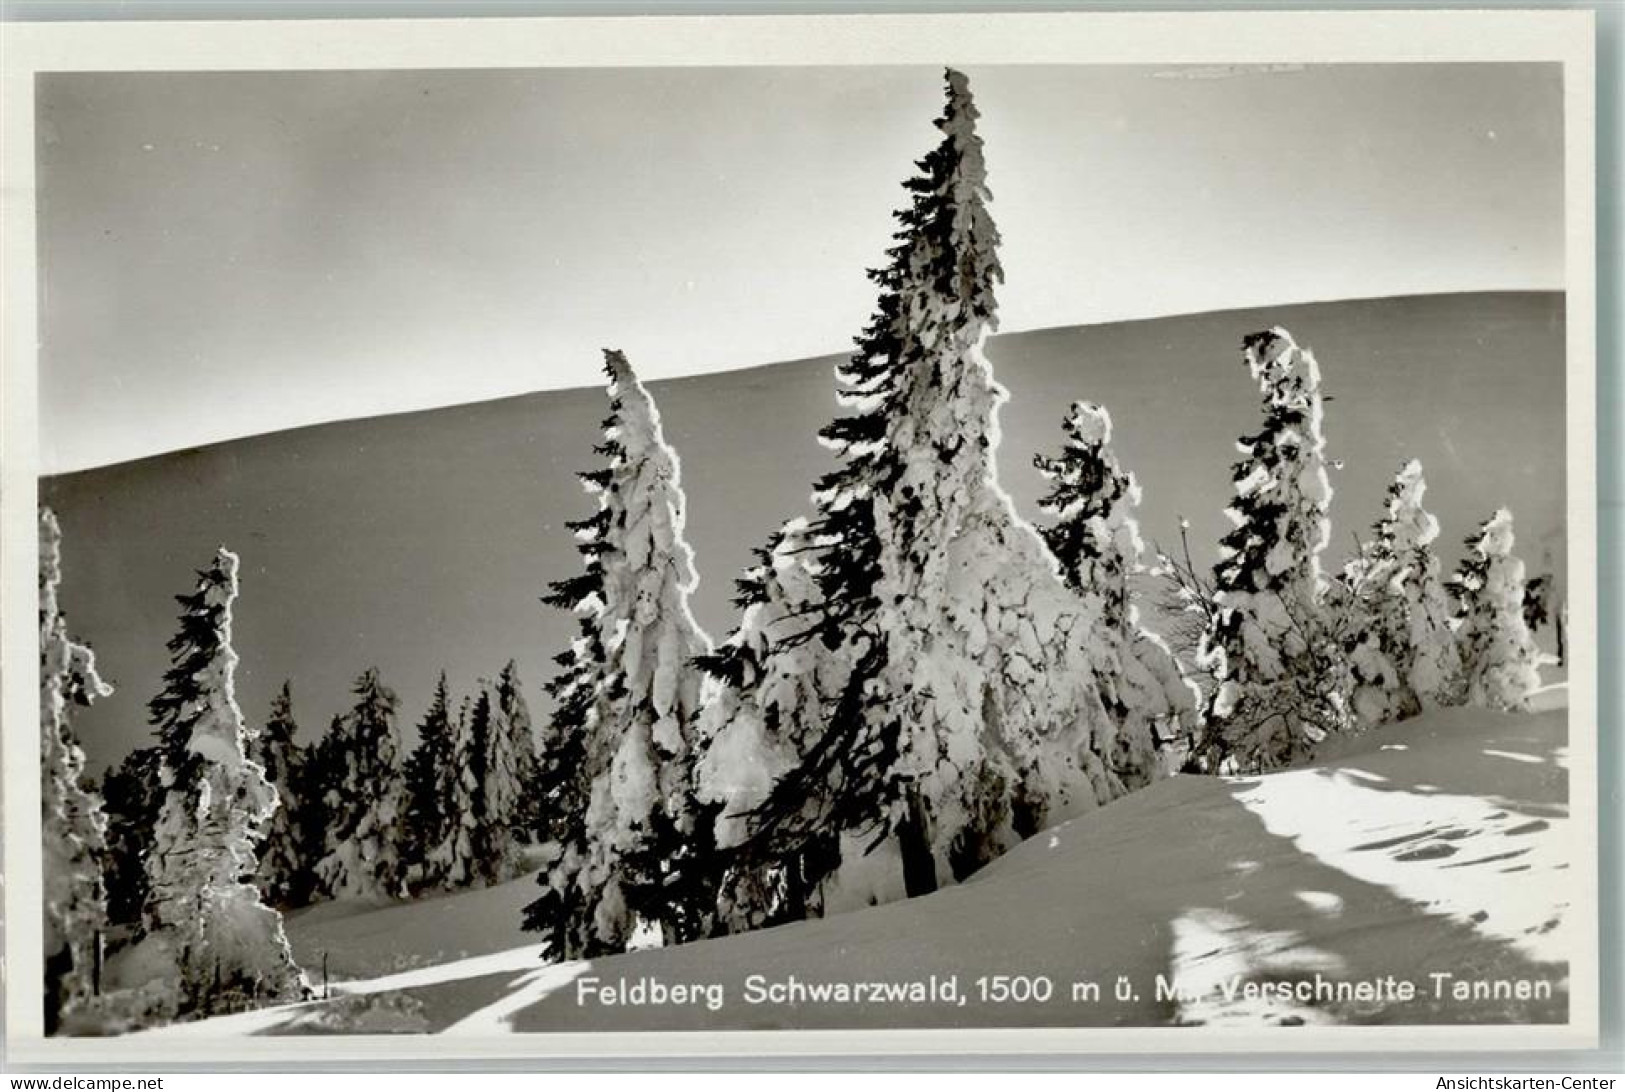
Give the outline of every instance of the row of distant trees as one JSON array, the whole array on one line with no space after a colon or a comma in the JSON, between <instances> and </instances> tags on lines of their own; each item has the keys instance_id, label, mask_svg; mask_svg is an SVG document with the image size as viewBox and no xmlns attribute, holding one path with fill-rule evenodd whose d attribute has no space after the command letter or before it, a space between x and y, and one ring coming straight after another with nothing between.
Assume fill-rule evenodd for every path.
<instances>
[{"instance_id":1,"label":"row of distant trees","mask_svg":"<svg viewBox=\"0 0 1625 1092\"><path fill-rule=\"evenodd\" d=\"M280 800L259 843L255 880L269 905L287 911L329 899L398 898L503 882L521 872L536 831L530 787L537 775L533 731L516 664L510 661L494 681L484 680L455 707L443 672L417 730L417 744L409 754L401 750L397 695L371 668L353 684L354 706L331 719L327 731L311 744L301 743L290 682L275 695L264 725L250 731L246 753L261 767ZM99 785L110 831L106 861L109 921L140 930L149 894L147 857L164 793L160 747L134 749Z\"/></svg>"},{"instance_id":2,"label":"row of distant trees","mask_svg":"<svg viewBox=\"0 0 1625 1092\"><path fill-rule=\"evenodd\" d=\"M42 658L48 860L64 862L46 897L60 1000L79 999L97 870L82 865L99 854L125 864L113 886L180 984L179 1013L288 998L304 989L273 909L317 897L409 894L512 876L532 839L540 889L523 917L551 958L590 958L622 950L653 931L670 944L927 892L967 876L1024 838L1175 771L1251 772L1299 761L1323 739L1452 702L1518 710L1538 679L1510 513L1497 512L1468 541L1467 561L1444 579L1420 464L1403 466L1372 534L1340 571L1325 566L1332 492L1318 363L1280 328L1246 338L1242 356L1262 395L1263 425L1240 440L1228 534L1213 570L1147 549L1135 519L1141 488L1113 451L1108 410L1080 401L1066 414L1061 450L1036 460L1049 485L1041 529L1019 520L996 475L998 386L981 347L996 323L1000 271L974 103L963 75L949 72L941 142L919 164L886 266L872 272L880 303L836 380L844 413L819 433L837 466L814 484L811 513L781 525L737 582L738 625L716 644L697 626L688 602L696 581L677 456L663 438L658 408L621 353L606 352L609 404L595 468L580 475L596 509L571 524L582 571L553 585L546 600L577 618L577 635L556 657L549 715L532 732L513 665L457 708L442 681L409 760L395 760L394 698L371 671L356 684L356 704L310 753L298 749L286 690L256 739L231 698L230 604L236 595L236 558L223 550L184 605L164 694L151 705L160 740L106 781L115 813L157 817L113 828L140 844L97 851L99 809L85 796L67 711L102 692L87 651L67 639L42 543ZM1154 633L1141 587L1160 578L1173 622Z\"/></svg>"},{"instance_id":3,"label":"row of distant trees","mask_svg":"<svg viewBox=\"0 0 1625 1092\"><path fill-rule=\"evenodd\" d=\"M200 1015L304 995L306 984L288 948L279 912L329 899L402 898L506 881L521 873L537 833L534 733L516 664L511 663L454 709L443 673L409 756L401 752L397 696L371 668L354 683L354 705L309 746L300 742L289 683L282 686L262 727L248 725L235 701L231 613L238 591L238 558L221 548L190 594L176 597L182 609L163 689L147 706L157 743L134 750L97 785L83 776L84 758L69 725L70 708L109 694L87 647L71 641L57 603L61 534L53 513L41 510L42 760L46 852L47 1012L52 1028L76 1008L91 1009L91 1027ZM110 953L132 969L133 987L103 991L102 959Z\"/></svg>"}]
</instances>

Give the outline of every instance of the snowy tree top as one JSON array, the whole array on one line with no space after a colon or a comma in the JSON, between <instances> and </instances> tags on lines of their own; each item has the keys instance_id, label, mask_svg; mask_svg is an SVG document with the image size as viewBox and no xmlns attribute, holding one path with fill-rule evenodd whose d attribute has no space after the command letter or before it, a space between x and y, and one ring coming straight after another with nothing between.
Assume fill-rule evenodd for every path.
<instances>
[{"instance_id":1,"label":"snowy tree top","mask_svg":"<svg viewBox=\"0 0 1625 1092\"><path fill-rule=\"evenodd\" d=\"M979 183L985 180L985 168L981 153L981 141L976 132L976 122L980 116L970 89L968 77L962 72L950 68L945 70L947 89L947 108L944 116L934 124L963 150L974 152L974 161L964 165L969 168L970 180Z\"/></svg>"},{"instance_id":2,"label":"snowy tree top","mask_svg":"<svg viewBox=\"0 0 1625 1092\"><path fill-rule=\"evenodd\" d=\"M1412 503L1420 504L1426 489L1423 466L1420 460L1414 458L1407 461L1396 474L1395 481L1396 495L1402 495Z\"/></svg>"},{"instance_id":3,"label":"snowy tree top","mask_svg":"<svg viewBox=\"0 0 1625 1092\"><path fill-rule=\"evenodd\" d=\"M1505 507L1499 509L1481 526L1474 548L1485 557L1509 557L1515 544L1513 513Z\"/></svg>"},{"instance_id":4,"label":"snowy tree top","mask_svg":"<svg viewBox=\"0 0 1625 1092\"><path fill-rule=\"evenodd\" d=\"M58 601L58 587L61 581L61 531L55 512L43 506L39 511L38 583L38 615L41 628L41 667L48 672L63 671L66 689L62 695L66 700L86 705L113 693L113 687L102 680L97 671L94 652L88 646L69 639Z\"/></svg>"},{"instance_id":5,"label":"snowy tree top","mask_svg":"<svg viewBox=\"0 0 1625 1092\"><path fill-rule=\"evenodd\" d=\"M245 723L235 697L234 675L238 659L232 644L232 607L239 593L240 560L235 553L223 546L217 548L212 566L200 575L199 597L203 606L213 618L218 638L209 658L198 666L193 678L205 699L193 722L188 743L190 750L206 759L236 768L246 757L243 750Z\"/></svg>"},{"instance_id":6,"label":"snowy tree top","mask_svg":"<svg viewBox=\"0 0 1625 1092\"><path fill-rule=\"evenodd\" d=\"M213 565L205 582L205 603L228 606L238 597L240 589L239 580L240 560L237 554L221 545L217 549ZM228 614L226 621L228 629L228 641L230 619Z\"/></svg>"},{"instance_id":7,"label":"snowy tree top","mask_svg":"<svg viewBox=\"0 0 1625 1092\"><path fill-rule=\"evenodd\" d=\"M606 435L613 429L612 439L619 441L629 461L638 458L648 448L663 444L660 415L656 406L623 353L617 350L603 349L605 371L610 381L606 389L614 404L615 418Z\"/></svg>"},{"instance_id":8,"label":"snowy tree top","mask_svg":"<svg viewBox=\"0 0 1625 1092\"><path fill-rule=\"evenodd\" d=\"M1285 328L1277 326L1251 335L1244 339L1244 354L1251 373L1264 390L1307 394L1320 386L1320 373L1313 353L1300 347Z\"/></svg>"},{"instance_id":9,"label":"snowy tree top","mask_svg":"<svg viewBox=\"0 0 1625 1092\"><path fill-rule=\"evenodd\" d=\"M56 514L48 507L41 507L38 514L39 528L38 532L39 546L39 581L41 589L50 588L52 595L53 614L55 589L61 578L60 565L61 530ZM46 612L46 603L42 595L40 607L42 613Z\"/></svg>"},{"instance_id":10,"label":"snowy tree top","mask_svg":"<svg viewBox=\"0 0 1625 1092\"><path fill-rule=\"evenodd\" d=\"M1426 547L1436 540L1439 533L1438 520L1422 506L1427 487L1421 462L1412 458L1400 468L1389 488L1386 516L1377 528L1379 537L1388 537L1397 551Z\"/></svg>"},{"instance_id":11,"label":"snowy tree top","mask_svg":"<svg viewBox=\"0 0 1625 1092\"><path fill-rule=\"evenodd\" d=\"M1072 404L1064 426L1070 437L1081 444L1095 446L1103 445L1110 442L1112 433L1112 420L1108 410L1104 407L1093 403L1079 401Z\"/></svg>"}]
</instances>

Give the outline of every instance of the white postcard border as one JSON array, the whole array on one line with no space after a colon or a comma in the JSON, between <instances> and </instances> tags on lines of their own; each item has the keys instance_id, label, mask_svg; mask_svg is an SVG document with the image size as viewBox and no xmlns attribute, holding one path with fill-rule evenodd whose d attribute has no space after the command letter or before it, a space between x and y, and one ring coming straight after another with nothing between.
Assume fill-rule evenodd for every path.
<instances>
[{"instance_id":1,"label":"white postcard border","mask_svg":"<svg viewBox=\"0 0 1625 1092\"><path fill-rule=\"evenodd\" d=\"M963 15L774 16L5 24L3 50L3 309L0 348L0 661L0 756L4 770L6 1051L13 1062L56 1064L286 1063L323 1061L852 1055L1387 1052L1594 1048L1598 1041L1597 705L1594 132L1594 17L1590 11L1431 11L1100 13ZM44 1039L38 983L41 977L39 754L34 672L16 666L37 659L36 594L37 415L34 76L56 71L287 70L694 66L1353 63L1494 62L1560 62L1564 67L1565 125L1568 505L1571 649L1570 806L1580 837L1575 847L1575 936L1568 1025L1293 1028L1262 1032L1193 1028L530 1033L496 1040L401 1035L274 1038Z\"/></svg>"}]
</instances>

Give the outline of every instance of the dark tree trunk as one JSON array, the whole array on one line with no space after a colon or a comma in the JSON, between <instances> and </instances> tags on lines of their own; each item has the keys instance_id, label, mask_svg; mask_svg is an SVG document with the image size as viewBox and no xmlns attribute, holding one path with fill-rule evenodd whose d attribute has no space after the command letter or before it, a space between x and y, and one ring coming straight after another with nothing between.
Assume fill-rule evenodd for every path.
<instances>
[{"instance_id":1,"label":"dark tree trunk","mask_svg":"<svg viewBox=\"0 0 1625 1092\"><path fill-rule=\"evenodd\" d=\"M917 791L910 789L907 800L907 814L897 833L902 860L906 896L912 898L932 893L937 889L935 861L930 846L923 809Z\"/></svg>"},{"instance_id":2,"label":"dark tree trunk","mask_svg":"<svg viewBox=\"0 0 1625 1092\"><path fill-rule=\"evenodd\" d=\"M1557 614L1555 620L1556 642L1556 650L1559 666L1567 667L1566 646L1566 633L1567 609L1566 604Z\"/></svg>"},{"instance_id":3,"label":"dark tree trunk","mask_svg":"<svg viewBox=\"0 0 1625 1092\"><path fill-rule=\"evenodd\" d=\"M798 851L788 855L785 864L786 875L785 889L784 920L791 922L804 920L807 916L806 895L806 870L804 866L804 852Z\"/></svg>"}]
</instances>

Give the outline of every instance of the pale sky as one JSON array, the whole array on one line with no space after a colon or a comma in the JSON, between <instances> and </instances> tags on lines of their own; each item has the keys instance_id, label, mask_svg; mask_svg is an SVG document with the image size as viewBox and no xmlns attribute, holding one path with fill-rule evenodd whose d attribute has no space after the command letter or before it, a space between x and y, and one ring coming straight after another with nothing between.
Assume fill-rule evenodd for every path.
<instances>
[{"instance_id":1,"label":"pale sky","mask_svg":"<svg viewBox=\"0 0 1625 1092\"><path fill-rule=\"evenodd\" d=\"M39 81L41 461L46 472L73 470L291 426L597 383L601 345L623 348L646 379L722 370L842 351L864 324L876 294L862 270L882 262L903 180L937 136L941 70L838 68L49 75ZM1003 329L1010 331L1270 304L1435 292L1563 288L1561 89L1557 65L1331 66L1271 71L1093 66L971 68L1008 282L1001 293Z\"/></svg>"}]
</instances>

